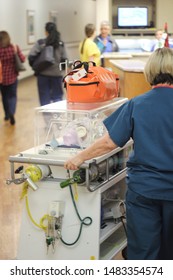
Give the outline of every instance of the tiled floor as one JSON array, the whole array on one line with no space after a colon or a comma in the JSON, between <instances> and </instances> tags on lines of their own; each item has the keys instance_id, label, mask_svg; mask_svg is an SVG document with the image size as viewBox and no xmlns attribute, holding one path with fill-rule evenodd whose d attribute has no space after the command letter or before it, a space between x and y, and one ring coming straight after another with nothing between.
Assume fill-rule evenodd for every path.
<instances>
[{"instance_id":1,"label":"tiled floor","mask_svg":"<svg viewBox=\"0 0 173 280\"><path fill-rule=\"evenodd\" d=\"M21 219L21 215L22 203L19 198L21 191L21 185L16 185L12 184L8 186L6 184L6 179L10 178L10 164L8 160L8 156L17 154L20 152L33 146L34 140L33 130L34 120L34 108L39 105L35 77L20 81L18 88L18 99L16 115L15 114L16 123L13 127L8 121L4 121L4 115L2 106L2 102L0 102L0 173L0 244L0 259L15 259L16 256L17 244L19 233L19 228Z\"/></svg>"}]
</instances>

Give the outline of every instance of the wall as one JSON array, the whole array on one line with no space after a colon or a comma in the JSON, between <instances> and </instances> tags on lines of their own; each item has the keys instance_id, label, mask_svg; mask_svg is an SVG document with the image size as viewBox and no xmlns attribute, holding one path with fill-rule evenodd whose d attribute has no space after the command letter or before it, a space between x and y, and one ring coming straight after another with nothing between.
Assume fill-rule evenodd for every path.
<instances>
[{"instance_id":1,"label":"wall","mask_svg":"<svg viewBox=\"0 0 173 280\"><path fill-rule=\"evenodd\" d=\"M78 47L79 41L83 39L84 35L84 26L90 22L96 24L97 33L99 33L100 23L103 20L107 20L111 21L112 2L115 3L127 1L128 4L130 0L56 0L5 0L7 1L0 0L0 30L6 30L10 33L13 43L19 44L25 54L27 55L32 45L28 45L27 40L27 31L26 10L35 10L35 37L39 38L44 36L44 28L45 22L49 21L49 11L57 11L58 15L58 28L61 33L62 39L66 42L69 57L71 60L78 59ZM173 22L172 18L173 2L169 0L156 0L156 28L162 28L166 21L168 24L168 31L173 34ZM19 75L22 78L32 74L31 69L26 62L27 71ZM136 0L138 4L138 0Z\"/></svg>"},{"instance_id":2,"label":"wall","mask_svg":"<svg viewBox=\"0 0 173 280\"><path fill-rule=\"evenodd\" d=\"M162 28L164 27L164 23L167 22L168 24L168 32L172 34L173 34L173 15L172 17L173 9L173 2L168 0L157 0L156 11L157 16L156 18L156 22L157 28Z\"/></svg>"},{"instance_id":3,"label":"wall","mask_svg":"<svg viewBox=\"0 0 173 280\"><path fill-rule=\"evenodd\" d=\"M105 20L109 21L110 19L110 0L96 0L96 26L97 34L99 34L100 30L100 22L104 20Z\"/></svg>"},{"instance_id":4,"label":"wall","mask_svg":"<svg viewBox=\"0 0 173 280\"><path fill-rule=\"evenodd\" d=\"M58 28L62 35L62 39L66 42L73 42L81 40L84 35L84 26L89 22L96 22L95 18L96 10L96 2L92 0L52 0L46 1L48 0L6 0L1 3L0 14L0 30L4 29L8 30L12 38L20 44L24 48L28 48L26 37L26 10L35 10L35 33L37 38L44 36L44 28L45 22L49 21L49 11L57 11L58 15Z\"/></svg>"},{"instance_id":5,"label":"wall","mask_svg":"<svg viewBox=\"0 0 173 280\"><path fill-rule=\"evenodd\" d=\"M112 3L124 3L124 1L128 3L132 2L139 3L140 0L94 0L23 0L8 0L4 1L0 0L0 30L8 30L14 42L18 43L23 49L29 49L31 46L27 44L26 27L26 10L35 10L35 30L36 38L44 36L44 23L49 20L49 11L58 11L58 28L62 35L62 39L69 44L75 43L81 40L84 35L84 26L89 22L95 23L97 28L97 32L99 32L99 25L102 20L111 20L111 14L110 12ZM167 21L170 32L173 33L173 22L172 18L173 2L169 0L156 0L156 28L160 28L163 26L165 21ZM145 1L149 0L141 0Z\"/></svg>"},{"instance_id":6,"label":"wall","mask_svg":"<svg viewBox=\"0 0 173 280\"><path fill-rule=\"evenodd\" d=\"M4 1L0 0L0 30L4 30L8 31L11 37L13 43L18 44L26 55L27 55L32 45L28 44L27 39L27 23L26 10L35 10L35 38L37 39L45 36L44 33L44 27L46 22L49 21L49 17L50 11L57 11L57 21L58 29L61 33L62 40L66 43L69 59L73 60L79 58L78 49L79 41L84 38L84 26L90 22L96 24L96 1L92 0L24 0L8 0ZM26 77L33 73L27 62L25 63L28 70L20 74L20 78Z\"/></svg>"}]
</instances>

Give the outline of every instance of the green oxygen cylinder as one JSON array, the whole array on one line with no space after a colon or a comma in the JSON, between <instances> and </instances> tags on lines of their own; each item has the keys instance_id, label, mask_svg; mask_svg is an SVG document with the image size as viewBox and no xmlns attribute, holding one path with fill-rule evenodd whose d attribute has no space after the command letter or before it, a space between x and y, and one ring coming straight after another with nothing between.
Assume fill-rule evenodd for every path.
<instances>
[{"instance_id":1,"label":"green oxygen cylinder","mask_svg":"<svg viewBox=\"0 0 173 280\"><path fill-rule=\"evenodd\" d=\"M85 177L86 177L85 173L85 169L78 169L80 170L76 170L73 174L73 177L61 182L60 185L61 188L64 188L72 184L76 183L81 184L85 182Z\"/></svg>"}]
</instances>

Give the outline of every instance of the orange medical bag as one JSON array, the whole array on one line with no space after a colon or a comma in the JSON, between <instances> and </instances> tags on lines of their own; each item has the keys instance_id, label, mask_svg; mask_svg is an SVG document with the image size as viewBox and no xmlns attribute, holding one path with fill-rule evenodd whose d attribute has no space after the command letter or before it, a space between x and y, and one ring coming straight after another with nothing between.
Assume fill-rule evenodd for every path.
<instances>
[{"instance_id":1,"label":"orange medical bag","mask_svg":"<svg viewBox=\"0 0 173 280\"><path fill-rule=\"evenodd\" d=\"M102 102L110 100L118 97L119 91L119 76L111 71L105 68L95 65L95 63L88 62L84 62L76 61L78 62L77 66L75 63L73 70L65 76L63 80L66 90L67 102L81 103Z\"/></svg>"}]
</instances>

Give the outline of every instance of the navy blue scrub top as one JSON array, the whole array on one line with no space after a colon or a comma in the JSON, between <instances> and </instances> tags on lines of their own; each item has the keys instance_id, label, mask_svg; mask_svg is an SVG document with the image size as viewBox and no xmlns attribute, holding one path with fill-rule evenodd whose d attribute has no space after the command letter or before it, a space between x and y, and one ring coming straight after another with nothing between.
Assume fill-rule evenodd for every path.
<instances>
[{"instance_id":1,"label":"navy blue scrub top","mask_svg":"<svg viewBox=\"0 0 173 280\"><path fill-rule=\"evenodd\" d=\"M128 169L127 174L127 179L128 187L135 192L149 198L169 200L173 200L173 88L164 86L158 86L146 93L129 100L103 121L107 129L111 139L120 147L124 146L126 142L132 138L134 141L134 150L130 156L127 165Z\"/></svg>"}]
</instances>

